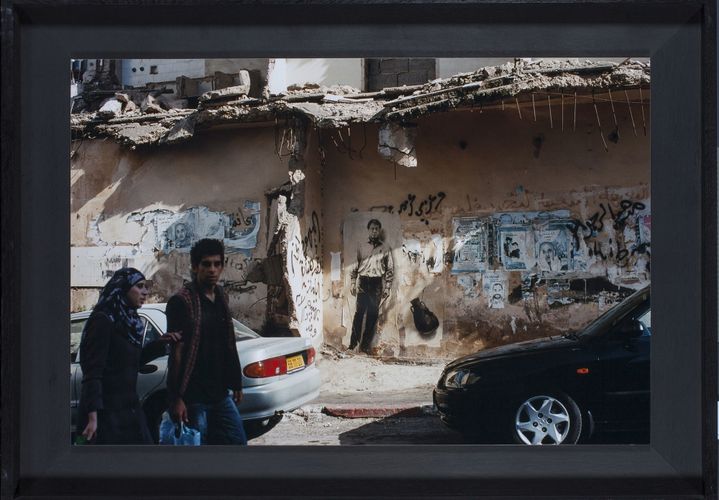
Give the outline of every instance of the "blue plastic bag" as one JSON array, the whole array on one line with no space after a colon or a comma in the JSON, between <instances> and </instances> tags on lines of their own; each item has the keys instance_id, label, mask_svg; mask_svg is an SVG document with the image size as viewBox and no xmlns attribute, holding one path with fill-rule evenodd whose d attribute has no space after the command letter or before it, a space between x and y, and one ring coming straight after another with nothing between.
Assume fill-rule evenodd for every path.
<instances>
[{"instance_id":1,"label":"blue plastic bag","mask_svg":"<svg viewBox=\"0 0 719 500\"><path fill-rule=\"evenodd\" d=\"M178 425L174 423L167 412L164 412L160 426L159 441L160 445L191 446L199 446L201 443L201 433L196 429L186 426L182 422Z\"/></svg>"}]
</instances>

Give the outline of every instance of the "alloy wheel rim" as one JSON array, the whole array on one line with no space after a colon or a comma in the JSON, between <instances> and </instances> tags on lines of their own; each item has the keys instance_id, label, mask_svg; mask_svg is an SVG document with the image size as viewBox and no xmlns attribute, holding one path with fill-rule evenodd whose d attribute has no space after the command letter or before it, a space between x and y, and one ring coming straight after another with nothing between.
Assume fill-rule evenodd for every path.
<instances>
[{"instance_id":1,"label":"alloy wheel rim","mask_svg":"<svg viewBox=\"0 0 719 500\"><path fill-rule=\"evenodd\" d=\"M570 417L567 408L558 399L548 396L536 396L525 401L520 405L515 418L515 432L522 442L528 445L561 444L567 437L570 427Z\"/></svg>"}]
</instances>

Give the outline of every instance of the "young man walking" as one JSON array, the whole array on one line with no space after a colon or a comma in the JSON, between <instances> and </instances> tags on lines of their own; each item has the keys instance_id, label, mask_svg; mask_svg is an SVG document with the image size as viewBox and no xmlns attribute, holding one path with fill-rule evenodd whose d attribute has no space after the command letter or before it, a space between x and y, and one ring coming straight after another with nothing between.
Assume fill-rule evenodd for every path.
<instances>
[{"instance_id":1,"label":"young man walking","mask_svg":"<svg viewBox=\"0 0 719 500\"><path fill-rule=\"evenodd\" d=\"M234 330L226 296L222 288L217 284L224 267L224 244L218 239L201 239L190 249L193 281L186 285L168 301L167 310L168 331L182 331L182 342L177 344L169 358L168 383L170 414L175 422L183 422L200 431L202 444L229 444L244 445L248 442L237 406L242 398L242 379L241 368L235 342Z\"/></svg>"}]
</instances>

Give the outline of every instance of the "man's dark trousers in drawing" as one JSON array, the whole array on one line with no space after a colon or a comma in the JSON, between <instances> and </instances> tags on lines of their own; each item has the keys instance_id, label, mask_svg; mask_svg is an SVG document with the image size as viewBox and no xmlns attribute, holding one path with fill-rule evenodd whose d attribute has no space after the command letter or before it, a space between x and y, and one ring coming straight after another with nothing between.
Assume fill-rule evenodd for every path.
<instances>
[{"instance_id":1,"label":"man's dark trousers in drawing","mask_svg":"<svg viewBox=\"0 0 719 500\"><path fill-rule=\"evenodd\" d=\"M382 277L373 277L359 276L359 289L357 295L357 308L354 316L350 344L349 348L354 349L359 342L361 351L367 352L370 350L375 331L382 294ZM362 323L366 312L366 318L364 332L362 335Z\"/></svg>"}]
</instances>

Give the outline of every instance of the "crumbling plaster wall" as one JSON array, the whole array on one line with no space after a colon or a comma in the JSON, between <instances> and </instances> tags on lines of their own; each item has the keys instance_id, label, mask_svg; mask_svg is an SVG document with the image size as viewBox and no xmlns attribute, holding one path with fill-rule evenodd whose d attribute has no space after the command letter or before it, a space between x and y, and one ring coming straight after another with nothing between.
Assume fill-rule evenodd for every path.
<instances>
[{"instance_id":1,"label":"crumbling plaster wall","mask_svg":"<svg viewBox=\"0 0 719 500\"><path fill-rule=\"evenodd\" d=\"M258 330L265 321L266 284L245 281L254 264L266 257L268 240L266 191L284 183L288 178L287 158L279 158L275 153L275 132L273 127L215 130L211 133L197 136L189 143L172 147L131 150L108 140L75 141L72 146L71 179L72 305L73 311L91 308L97 298L97 292L111 271L123 265L134 265L142 269L154 282L152 301L164 301L190 277L189 242L201 237L214 236L224 237L228 249L224 277L234 315ZM187 226L181 231L178 225Z\"/></svg>"},{"instance_id":2,"label":"crumbling plaster wall","mask_svg":"<svg viewBox=\"0 0 719 500\"><path fill-rule=\"evenodd\" d=\"M595 109L591 104L578 105L575 132L570 98L566 101L562 120L559 99L554 99L551 121L546 101L524 107L519 114L514 102L480 110L440 113L419 118L416 142L417 168L396 167L377 155L377 126L352 126L350 145L347 130L325 137L327 156L323 182L323 221L324 325L326 340L336 345L349 343L356 298L348 292L353 258L347 232L355 239L366 238L365 224L371 217L381 220L395 265L391 297L381 307L374 352L390 356L452 356L499 344L581 327L628 292L649 282L650 194L649 130L648 105L643 123L638 103L633 106L634 127L626 107L615 105L619 135L616 143L607 138L608 153L599 134ZM523 227L533 234L524 263L513 262L498 243L498 231ZM487 239L493 247L476 250L486 255L482 263L467 239L465 248L457 228L465 223L492 223L495 232ZM440 320L440 326L432 332L420 332L413 320L409 301L419 297ZM552 264L538 258L543 238L574 256L558 262L560 271L546 271ZM605 137L613 130L613 116L608 102L597 105ZM456 260L469 254L468 269ZM492 303L493 291L499 291L502 299ZM524 233L502 233L518 240Z\"/></svg>"}]
</instances>

